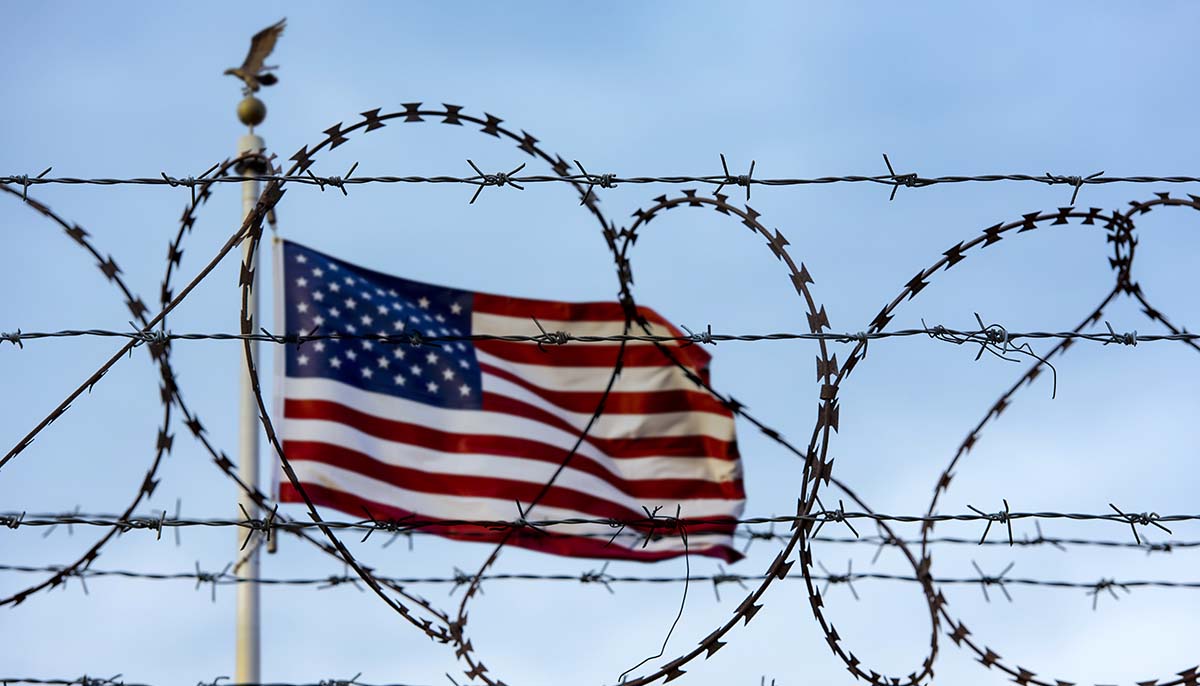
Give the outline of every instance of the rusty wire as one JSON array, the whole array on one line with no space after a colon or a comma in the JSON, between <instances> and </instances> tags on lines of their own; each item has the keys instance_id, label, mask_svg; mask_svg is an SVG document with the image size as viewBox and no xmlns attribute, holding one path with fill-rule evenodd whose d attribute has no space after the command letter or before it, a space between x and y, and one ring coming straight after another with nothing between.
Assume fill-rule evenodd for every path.
<instances>
[{"instance_id":1,"label":"rusty wire","mask_svg":"<svg viewBox=\"0 0 1200 686\"><path fill-rule=\"evenodd\" d=\"M161 337L166 325L166 318L161 319L159 332L155 333L148 317L148 310L141 298L132 294L120 276L121 270L111 255L106 257L91 243L89 233L78 224L69 223L35 199L23 198L28 206L60 226L65 234L94 257L98 269L108 281L117 285L132 315L143 324L144 334L154 339L147 347L160 368L160 394L164 409L164 419L157 436L155 458L125 516L129 516L145 496L150 496L159 483L155 476L162 458L173 446L174 438L169 429L172 408L177 407L183 417L185 425L219 468L262 509L270 510L270 500L266 494L246 486L236 472L236 465L209 441L202 422L185 401L170 363L170 341ZM196 194L181 216L178 230L167 251L166 270L160 293L160 305L165 312L173 301L178 304L172 286L172 276L183 258L182 242L194 227L196 210L211 196L211 188L205 187ZM72 564L55 573L41 583L0 599L0 605L18 605L34 593L60 586L75 572L90 565L100 553L101 549L120 532L119 528L108 532ZM243 163L269 164L274 160L250 153L237 158L228 160L207 171L216 173L213 178L222 177ZM293 532L327 553L336 556L336 551L301 532ZM423 599L412 597L411 601L437 615L436 609L427 607ZM410 597L402 588L391 588L399 595ZM91 377L93 384L105 375L99 372ZM184 290L189 290L198 282L194 279ZM0 190L15 194L12 189L0 186ZM59 415L65 407L60 404Z\"/></svg>"},{"instance_id":2,"label":"rusty wire","mask_svg":"<svg viewBox=\"0 0 1200 686\"><path fill-rule=\"evenodd\" d=\"M37 200L23 197L26 205L54 223L77 245L90 255L96 262L96 266L107 281L115 286L132 315L146 330L151 328L144 303L127 285L121 275L121 270L111 255L104 255L92 242L89 234L81 225L69 223ZM131 516L142 501L152 495L158 484L157 474L163 460L173 447L173 437L170 433L172 406L164 402L163 412L156 438L153 456L138 488L121 516ZM0 605L16 606L36 592L53 588L63 583L71 572L91 564L105 545L113 539L117 531L112 529L99 539L71 564L40 583L1 598ZM147 348L151 355L161 365L167 365L165 348L151 344ZM0 190L16 196L15 190L0 185Z\"/></svg>"}]
</instances>

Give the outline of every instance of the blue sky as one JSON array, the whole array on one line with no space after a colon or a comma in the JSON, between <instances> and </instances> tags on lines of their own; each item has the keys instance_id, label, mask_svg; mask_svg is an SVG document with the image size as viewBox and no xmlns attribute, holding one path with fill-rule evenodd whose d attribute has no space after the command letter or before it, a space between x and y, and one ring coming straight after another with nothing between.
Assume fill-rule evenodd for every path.
<instances>
[{"instance_id":1,"label":"blue sky","mask_svg":"<svg viewBox=\"0 0 1200 686\"><path fill-rule=\"evenodd\" d=\"M107 176L195 175L236 151L238 85L220 72L241 60L250 34L285 15L289 24L274 56L281 82L263 93L270 114L259 132L282 158L366 110L420 100L493 113L591 171L635 175L717 173L720 154L763 177L882 173L884 151L902 173L1196 174L1194 3L655 4L80 3L8 3L0 26L2 173ZM1058 365L1058 397L1044 380L1024 391L959 470L943 512L983 509L1106 511L1108 503L1165 513L1195 510L1196 353L1181 346L1145 343L1137 348L1079 346ZM373 269L467 289L562 300L613 298L617 285L601 235L567 188L546 184L524 190L488 189L474 206L460 186L359 186L349 195L294 187L278 208L281 235ZM997 183L899 190L869 185L755 188L752 205L806 263L835 330L860 331L916 271L988 225L1070 203L1067 187ZM216 603L190 583L98 579L0 610L0 676L74 677L84 673L158 684L193 683L233 671L233 589L219 588ZM927 340L880 341L844 387L840 434L832 442L838 473L878 510L919 514L952 451L1023 367ZM946 597L979 639L1016 664L1068 681L1122 683L1170 675L1194 664L1195 591L1140 590L1093 610L1084 591L1013 587L1013 604L953 586ZM493 672L509 684L608 683L657 648L678 606L680 589L495 582L471 610L475 646ZM158 416L157 371L142 352L121 365L0 474L0 510L114 512L128 503L152 454ZM634 249L638 298L679 323L729 332L800 331L805 314L775 258L741 226L706 212L656 220ZM1002 243L941 277L901 311L893 325L971 326L976 312L1013 330L1069 330L1113 285L1103 232L1074 225ZM444 684L461 670L450 649L431 644L371 596L344 588L264 589L264 681L306 682L362 675L370 683ZM125 328L129 313L86 255L19 200L0 196L2 329ZM850 678L824 645L799 582L775 585L761 614L710 661L692 666L681 684L846 683ZM31 193L86 229L147 303L156 299L166 251L188 191L158 187L49 187ZM468 157L490 172L528 161L515 147L470 131L432 125L391 127L325 155L313 171L338 175L358 161L360 174L469 174ZM808 435L816 392L809 343L720 344L714 352L714 382L789 437ZM1013 575L1090 582L1102 577L1189 580L1195 552L1148 556L1141 551L953 547L936 552L934 574L963 577L1016 562ZM828 613L854 653L879 671L908 674L923 658L929 627L917 588L863 580L858 603L837 587L827 597ZM69 339L0 347L0 427L10 445L116 348L114 340ZM1200 315L1193 291L1200 245L1186 209L1140 216L1136 276L1155 306L1186 327ZM180 380L217 446L234 451L239 345L179 342L173 355ZM134 531L106 548L95 567L160 572L218 569L236 552L233 532L186 530L181 545ZM181 426L147 512L182 504L185 516L233 517L235 493ZM750 515L790 514L800 469L782 450L740 426ZM372 565L396 576L440 576L479 565L486 547L428 539L382 548L374 539L353 549ZM234 331L237 327L237 265L227 261L171 317L174 331ZM77 527L74 536L23 529L0 533L0 562L55 565L79 554L98 532ZM224 186L208 204L185 247L182 274L195 274L236 226L240 193ZM666 655L685 651L732 611L740 595L696 585ZM341 574L341 566L287 539L262 568L273 577ZM824 544L815 551L828 568L908 572L895 551L871 565L871 547ZM938 683L1002 683L943 638ZM1176 187L1112 185L1083 188L1077 204L1111 209ZM510 550L496 571L581 573L594 564ZM603 191L602 208L620 223L667 187L627 186ZM1117 525L1052 523L1046 534L1124 539L1130 532ZM1158 332L1124 301L1105 314L1118 331ZM609 572L680 575L683 561L609 567ZM758 573L776 553L761 541L732 571ZM36 577L4 572L0 591L12 592ZM978 536L979 527L938 527L943 535ZM1175 539L1198 539L1200 527L1179 526ZM444 586L419 590L450 606ZM712 574L716 563L700 559L692 570Z\"/></svg>"}]
</instances>

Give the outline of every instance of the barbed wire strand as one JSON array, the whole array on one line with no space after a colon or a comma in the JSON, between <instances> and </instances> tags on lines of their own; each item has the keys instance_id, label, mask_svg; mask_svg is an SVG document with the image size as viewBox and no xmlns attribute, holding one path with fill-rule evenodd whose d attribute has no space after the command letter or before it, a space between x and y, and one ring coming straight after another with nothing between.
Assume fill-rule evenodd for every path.
<instances>
[{"instance_id":1,"label":"barbed wire strand","mask_svg":"<svg viewBox=\"0 0 1200 686\"><path fill-rule=\"evenodd\" d=\"M1177 184L1200 183L1200 177L1185 175L1138 175L1116 176L1098 172L1084 176L1046 173L1038 174L1025 173L923 176L912 173L896 174L885 156L889 173L874 175L828 175L808 177L755 178L752 173L733 176L725 165L720 174L632 175L578 173L559 175L532 174L518 175L521 165L512 171L492 174L483 172L471 159L466 162L476 174L465 176L443 175L352 175L358 163L344 176L320 176L306 169L303 175L272 174L214 177L174 176L161 171L157 177L49 177L52 166L36 176L20 175L0 176L0 185L20 187L24 194L28 189L47 185L144 186L204 188L223 183L240 183L245 180L314 186L323 191L328 185L346 193L346 186L373 184L458 184L478 187L473 202L482 188L489 186L553 183L565 183L588 186L585 200L598 188L612 188L622 185L705 185L714 187L718 193L726 186L736 186L748 189L752 186L777 187L864 183L881 185L893 188L919 188L940 185L970 183L1021 182L1052 186L1064 184L1073 188L1072 205L1083 186L1118 184ZM576 166L583 170L582 165L576 160Z\"/></svg>"},{"instance_id":2,"label":"barbed wire strand","mask_svg":"<svg viewBox=\"0 0 1200 686\"><path fill-rule=\"evenodd\" d=\"M156 581L188 580L225 586L252 584L267 586L315 586L320 590L347 585L356 587L359 577L344 574L315 577L241 577L231 573L227 564L221 572L151 572L127 570L103 570L90 568L73 572L69 576L81 579L112 577ZM679 576L610 574L602 570L588 570L578 574L525 572L488 573L481 577L481 581L573 582L606 586L612 584L679 584L691 582L732 583L763 580L763 574L744 574L725 572ZM1100 582L1089 582L986 575L977 569L980 575L975 577L933 577L933 582L940 585L956 585L1003 582L1018 585L1071 589L1095 589ZM877 572L849 572L836 575L825 570L824 574L813 575L815 580L832 584L847 583L859 580L909 582L920 583L922 578L911 575ZM462 586L470 582L474 576L459 572L449 576L419 576L401 577L377 575L377 579L397 584L420 584ZM1129 588L1200 589L1200 581L1148 580L1129 580L1117 581L1105 578L1106 584ZM52 573L64 570L62 566L0 564L0 572L37 573ZM801 577L787 577L793 581L802 581Z\"/></svg>"},{"instance_id":3,"label":"barbed wire strand","mask_svg":"<svg viewBox=\"0 0 1200 686\"><path fill-rule=\"evenodd\" d=\"M69 525L116 527L124 531L147 530L158 533L164 528L185 527L237 527L257 531L295 531L326 526L332 530L400 532L455 527L498 530L597 525L615 529L626 528L643 531L670 531L660 516L621 518L580 517L545 519L425 519L410 517L399 519L327 520L320 524L309 521L273 521L268 518L178 518L169 516L163 511L161 515L125 518L101 514L5 512L0 514L0 527L12 528ZM1164 523L1200 521L1200 514L1161 514L1154 512L1128 513L1124 512L1100 513L1042 511L1027 512L1015 511L992 513L977 511L969 513L915 515L839 510L818 511L796 515L737 518L727 517L682 517L675 519L681 527L726 527L740 525L785 524L818 524L856 520L899 523L982 522L1033 520L1062 520L1118 523L1132 527L1152 525L1170 534ZM699 528L698 532L713 533Z\"/></svg>"},{"instance_id":4,"label":"barbed wire strand","mask_svg":"<svg viewBox=\"0 0 1200 686\"><path fill-rule=\"evenodd\" d=\"M1107 333L1098 332L1046 331L1011 332L996 324L982 330L952 329L940 326L868 332L787 332L763 334L725 334L708 332L681 336L646 334L577 335L562 331L526 335L477 333L461 335L415 332L399 334L355 333L337 331L277 334L263 329L261 333L190 332L186 333L157 330L67 329L53 331L26 331L0 332L0 342L7 342L19 347L28 341L45 339L90 337L127 339L141 343L160 344L170 341L251 341L287 345L302 345L307 342L335 340L363 340L396 345L427 346L453 342L499 341L561 346L571 343L609 343L632 342L703 344L716 344L720 342L823 341L848 344L866 341L919 337L960 345L965 344L997 345L1021 339L1046 339L1083 341L1132 347L1146 342L1200 342L1200 333L1140 334L1136 331L1119 333L1111 328Z\"/></svg>"}]
</instances>

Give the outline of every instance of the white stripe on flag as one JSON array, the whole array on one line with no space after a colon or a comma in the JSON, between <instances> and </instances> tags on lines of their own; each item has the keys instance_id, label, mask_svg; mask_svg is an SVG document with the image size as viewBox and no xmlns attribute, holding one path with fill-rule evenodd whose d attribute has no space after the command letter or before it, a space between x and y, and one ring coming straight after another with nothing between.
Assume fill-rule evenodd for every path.
<instances>
[{"instance_id":1,"label":"white stripe on flag","mask_svg":"<svg viewBox=\"0 0 1200 686\"><path fill-rule=\"evenodd\" d=\"M359 473L320 463L298 461L293 465L300 481L344 492L368 501L401 504L404 509L432 519L514 521L519 515L512 501L481 497L434 495L400 488ZM724 501L724 510L704 509L703 505L714 501L684 501L681 505L680 518L702 518L740 515L741 507L732 508ZM529 521L568 519L572 518L595 519L595 515L538 504L528 515ZM558 525L552 530L564 534L610 536L617 531L607 524ZM732 536L728 534L697 533L688 535L690 549L704 545L731 544ZM683 550L683 542L673 536L647 542L646 550ZM657 505L674 517L676 502L647 504L651 510ZM623 538L641 548L642 539L635 531Z\"/></svg>"},{"instance_id":2,"label":"white stripe on flag","mask_svg":"<svg viewBox=\"0 0 1200 686\"><path fill-rule=\"evenodd\" d=\"M478 362L506 369L535 386L549 390L584 392L600 392L604 390L612 374L612 368L605 367L552 366L511 362L477 349ZM705 392L676 367L672 366L624 367L613 389L622 392L645 392L675 390L683 390Z\"/></svg>"},{"instance_id":3,"label":"white stripe on flag","mask_svg":"<svg viewBox=\"0 0 1200 686\"><path fill-rule=\"evenodd\" d=\"M510 316L488 313L472 310L472 331L500 335L536 335L540 333L531 318ZM539 318L538 321L546 331L563 331L576 336L606 336L625 334L623 320L608 321L594 320L552 320ZM655 323L650 323L651 335L674 336L674 332L665 327ZM641 326L635 323L630 333L641 335L646 333ZM647 341L629 341L629 345L654 345Z\"/></svg>"},{"instance_id":4,"label":"white stripe on flag","mask_svg":"<svg viewBox=\"0 0 1200 686\"><path fill-rule=\"evenodd\" d=\"M505 413L476 410L435 407L425 403L363 390L338 381L316 377L287 377L285 389L285 399L333 401L377 417L414 424L449 433L490 436L499 435L533 439L570 450L579 434L561 430L539 421ZM593 431L590 435L599 438L625 438L624 427L617 427L611 432ZM655 415L612 415L616 417L649 418ZM642 434L636 438L650 438L650 434ZM713 416L706 413L694 413L698 416Z\"/></svg>"},{"instance_id":5,"label":"white stripe on flag","mask_svg":"<svg viewBox=\"0 0 1200 686\"><path fill-rule=\"evenodd\" d=\"M731 416L693 410L682 412L665 412L649 414L603 414L593 426L590 435L602 438L621 438L634 439L655 436L681 436L704 435L723 441L732 441L734 437L734 423ZM546 400L529 390L507 380L483 373L483 386L485 393L492 393L521 401L548 412L582 430L593 414L570 412Z\"/></svg>"},{"instance_id":6,"label":"white stripe on flag","mask_svg":"<svg viewBox=\"0 0 1200 686\"><path fill-rule=\"evenodd\" d=\"M542 483L556 467L558 463L502 455L443 452L408 443L379 438L337 421L288 418L283 422L281 434L284 440L326 443L345 447L371 456L385 463L434 473L476 475ZM737 461L708 458L653 457L612 460L593 451L580 449L575 459L586 459L601 466L606 472L629 482L682 479L720 483L735 480L740 476ZM569 467L568 471L602 482L601 478Z\"/></svg>"}]
</instances>

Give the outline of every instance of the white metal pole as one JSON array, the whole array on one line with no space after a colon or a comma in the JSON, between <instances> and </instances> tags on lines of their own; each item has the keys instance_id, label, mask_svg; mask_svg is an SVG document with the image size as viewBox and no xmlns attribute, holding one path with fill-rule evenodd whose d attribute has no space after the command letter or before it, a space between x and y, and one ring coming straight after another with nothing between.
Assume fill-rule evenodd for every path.
<instances>
[{"instance_id":1,"label":"white metal pole","mask_svg":"<svg viewBox=\"0 0 1200 686\"><path fill-rule=\"evenodd\" d=\"M260 597L258 584L240 582L237 586L236 631L236 655L235 682L260 684ZM239 476L249 489L257 490L259 483L259 434L258 409L251 387L250 377L244 360L240 360L239 457ZM234 571L238 577L250 579L259 577L260 561L257 541L252 541L244 562ZM260 183L254 179L242 182L242 199L243 219L253 211L260 193ZM253 260L254 281L248 307L252 331L257 319L259 298L258 287L258 258L256 250ZM263 139L251 132L239 139L239 153L259 152L265 149ZM239 496L238 516L242 516L242 507L253 518L260 517L255 504L243 491ZM260 164L244 164L238 169L245 177L261 172ZM258 342L251 341L251 355L258 365ZM244 263L248 255L249 240L243 243L242 258ZM237 546L241 547L245 533L238 529Z\"/></svg>"}]
</instances>

